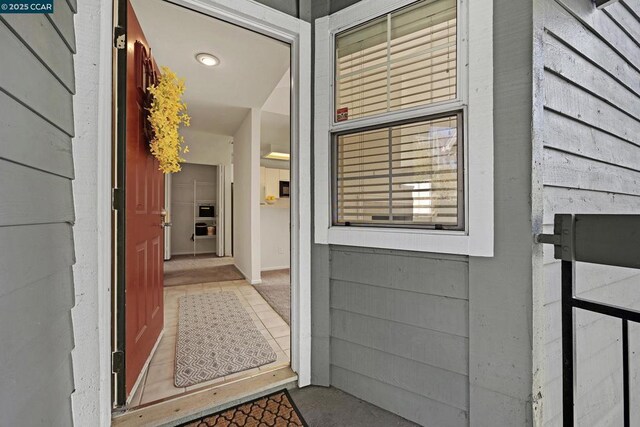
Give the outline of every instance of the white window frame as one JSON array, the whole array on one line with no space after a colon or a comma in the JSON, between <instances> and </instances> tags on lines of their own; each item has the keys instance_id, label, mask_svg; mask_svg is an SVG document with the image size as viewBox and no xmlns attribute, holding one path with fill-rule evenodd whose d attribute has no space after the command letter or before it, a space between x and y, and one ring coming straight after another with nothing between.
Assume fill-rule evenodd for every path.
<instances>
[{"instance_id":1,"label":"white window frame","mask_svg":"<svg viewBox=\"0 0 640 427\"><path fill-rule=\"evenodd\" d=\"M336 123L334 111L334 43L336 34L416 2L416 0L363 0L346 9L316 20L315 63L314 161L315 243L468 255L493 257L494 236L493 153L493 2L489 0L458 0L458 24L457 40L458 76L457 97L452 100ZM464 231L359 226L355 227L333 226L332 219L331 136L333 132L348 130L399 120L423 117L456 110L463 110L465 174Z\"/></svg>"}]
</instances>

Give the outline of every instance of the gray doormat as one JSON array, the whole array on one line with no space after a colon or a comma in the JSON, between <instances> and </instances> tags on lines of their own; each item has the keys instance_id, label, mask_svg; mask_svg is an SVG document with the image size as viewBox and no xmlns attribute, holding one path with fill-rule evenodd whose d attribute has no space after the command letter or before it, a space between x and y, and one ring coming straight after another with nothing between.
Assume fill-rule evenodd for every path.
<instances>
[{"instance_id":1,"label":"gray doormat","mask_svg":"<svg viewBox=\"0 0 640 427\"><path fill-rule=\"evenodd\" d=\"M212 292L181 297L179 301L179 313L176 352L175 379L175 387L186 387L274 362L278 357L233 292Z\"/></svg>"},{"instance_id":2,"label":"gray doormat","mask_svg":"<svg viewBox=\"0 0 640 427\"><path fill-rule=\"evenodd\" d=\"M282 318L286 323L290 325L290 302L291 298L290 285L290 276L289 269L269 271L262 271L262 284L253 286L267 302Z\"/></svg>"},{"instance_id":3,"label":"gray doormat","mask_svg":"<svg viewBox=\"0 0 640 427\"><path fill-rule=\"evenodd\" d=\"M243 280L245 276L232 264L230 265L212 266L201 268L189 268L172 271L165 270L164 277L164 286L166 287L193 284L230 281L239 280Z\"/></svg>"}]
</instances>

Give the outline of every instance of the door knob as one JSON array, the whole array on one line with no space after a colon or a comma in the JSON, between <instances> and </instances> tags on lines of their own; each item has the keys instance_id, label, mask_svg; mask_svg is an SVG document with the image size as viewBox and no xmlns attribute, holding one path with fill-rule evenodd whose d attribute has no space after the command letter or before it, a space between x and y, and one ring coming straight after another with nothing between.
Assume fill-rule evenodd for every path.
<instances>
[{"instance_id":1,"label":"door knob","mask_svg":"<svg viewBox=\"0 0 640 427\"><path fill-rule=\"evenodd\" d=\"M161 217L161 221L160 226L162 228L169 227L172 225L170 221L168 221L168 212L163 208L160 213Z\"/></svg>"}]
</instances>

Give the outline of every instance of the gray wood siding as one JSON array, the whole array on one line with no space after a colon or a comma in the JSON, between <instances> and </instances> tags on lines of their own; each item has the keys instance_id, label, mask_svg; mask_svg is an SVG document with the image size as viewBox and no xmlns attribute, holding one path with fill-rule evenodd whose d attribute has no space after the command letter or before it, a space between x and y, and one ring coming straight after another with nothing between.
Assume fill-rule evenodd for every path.
<instances>
[{"instance_id":1,"label":"gray wood siding","mask_svg":"<svg viewBox=\"0 0 640 427\"><path fill-rule=\"evenodd\" d=\"M543 221L545 232L551 232L554 213L638 213L640 209L640 16L640 2L636 0L623 0L602 10L596 10L590 1L574 0L545 0L541 3L544 26L542 38L544 106L542 134L543 146ZM601 316L579 312L577 319L577 339L578 399L577 412L579 425L617 425L622 423L620 322ZM544 375L542 393L542 420L545 425L561 426L561 367L560 264L552 258L552 248L544 248ZM634 270L593 265L578 265L575 291L583 297L636 308L640 307L640 273ZM633 330L632 340L640 337L640 327ZM640 412L636 403L632 417L640 417Z\"/></svg>"},{"instance_id":2,"label":"gray wood siding","mask_svg":"<svg viewBox=\"0 0 640 427\"><path fill-rule=\"evenodd\" d=\"M462 426L468 424L469 392L468 366L468 266L466 258L384 250L332 247L330 253L330 331L331 384L345 391L422 425L445 426Z\"/></svg>"},{"instance_id":3,"label":"gray wood siding","mask_svg":"<svg viewBox=\"0 0 640 427\"><path fill-rule=\"evenodd\" d=\"M0 425L51 426L72 426L71 395L74 389L71 353L73 342L71 311L74 301L72 266L74 262L73 235L74 209L72 192L73 166L71 143L74 132L72 102L75 84L73 65L75 46L73 18L76 1L56 0L54 15L0 15L0 56L2 60L0 69L0 254L0 348Z\"/></svg>"}]
</instances>

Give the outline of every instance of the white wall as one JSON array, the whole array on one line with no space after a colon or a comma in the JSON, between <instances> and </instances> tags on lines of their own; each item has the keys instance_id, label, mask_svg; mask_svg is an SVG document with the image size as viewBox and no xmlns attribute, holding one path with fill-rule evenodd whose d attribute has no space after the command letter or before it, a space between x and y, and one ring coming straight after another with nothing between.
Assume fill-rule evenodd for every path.
<instances>
[{"instance_id":1,"label":"white wall","mask_svg":"<svg viewBox=\"0 0 640 427\"><path fill-rule=\"evenodd\" d=\"M247 115L234 136L234 210L233 214L234 222L233 226L234 234L234 258L236 267L243 273L249 282L253 284L260 283L260 165L260 110L254 108Z\"/></svg>"},{"instance_id":2,"label":"white wall","mask_svg":"<svg viewBox=\"0 0 640 427\"><path fill-rule=\"evenodd\" d=\"M182 155L187 163L205 164L214 165L228 165L232 163L233 137L225 135L221 135L198 131L188 128L184 128L179 132L184 136L185 144L189 147L189 152Z\"/></svg>"},{"instance_id":3,"label":"white wall","mask_svg":"<svg viewBox=\"0 0 640 427\"><path fill-rule=\"evenodd\" d=\"M263 205L260 207L261 225L261 271L289 268L290 264L290 205L287 199L281 199L273 205Z\"/></svg>"}]
</instances>

